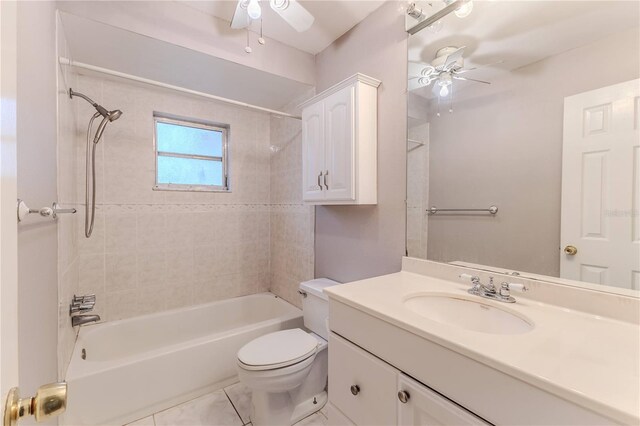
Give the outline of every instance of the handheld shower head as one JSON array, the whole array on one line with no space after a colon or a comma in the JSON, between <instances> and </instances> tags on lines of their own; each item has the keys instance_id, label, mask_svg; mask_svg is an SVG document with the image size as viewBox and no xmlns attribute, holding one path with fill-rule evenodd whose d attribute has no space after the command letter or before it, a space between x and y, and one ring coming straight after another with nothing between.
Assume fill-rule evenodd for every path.
<instances>
[{"instance_id":1,"label":"handheld shower head","mask_svg":"<svg viewBox=\"0 0 640 426\"><path fill-rule=\"evenodd\" d=\"M122 111L118 110L114 110L108 112L101 122L96 131L93 142L96 144L99 142L106 127L108 123L112 122L118 119L122 115Z\"/></svg>"},{"instance_id":2,"label":"handheld shower head","mask_svg":"<svg viewBox=\"0 0 640 426\"><path fill-rule=\"evenodd\" d=\"M79 92L74 91L70 87L69 92L70 98L77 96L82 98L92 105L100 115L104 117L109 119L109 121L114 121L118 119L122 115L122 111L118 110L109 111L105 108L97 103L87 96Z\"/></svg>"},{"instance_id":3,"label":"handheld shower head","mask_svg":"<svg viewBox=\"0 0 640 426\"><path fill-rule=\"evenodd\" d=\"M108 117L110 122L112 122L118 119L122 115L122 111L120 110L113 110L108 113Z\"/></svg>"}]
</instances>

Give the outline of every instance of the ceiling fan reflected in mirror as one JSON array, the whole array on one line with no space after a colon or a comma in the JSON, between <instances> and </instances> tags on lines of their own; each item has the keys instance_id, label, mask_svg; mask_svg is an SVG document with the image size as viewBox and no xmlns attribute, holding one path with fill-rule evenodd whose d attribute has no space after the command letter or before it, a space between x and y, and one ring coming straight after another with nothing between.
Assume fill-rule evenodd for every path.
<instances>
[{"instance_id":1,"label":"ceiling fan reflected in mirror","mask_svg":"<svg viewBox=\"0 0 640 426\"><path fill-rule=\"evenodd\" d=\"M408 72L409 76L408 87L409 92L433 84L433 93L439 98L446 98L453 95L453 84L454 80L461 80L475 82L485 84L491 84L490 82L471 78L463 76L462 74L482 68L502 63L502 61L471 68L465 68L463 54L466 47L460 47L448 46L438 50L433 61L429 64L410 62Z\"/></svg>"},{"instance_id":2,"label":"ceiling fan reflected in mirror","mask_svg":"<svg viewBox=\"0 0 640 426\"><path fill-rule=\"evenodd\" d=\"M315 19L313 15L306 10L297 0L268 0L269 6L285 21L298 32L303 32L309 29L313 24ZM236 29L240 29L247 28L253 20L259 20L262 16L262 4L267 1L253 0L238 0L234 14L231 23L231 28Z\"/></svg>"}]
</instances>

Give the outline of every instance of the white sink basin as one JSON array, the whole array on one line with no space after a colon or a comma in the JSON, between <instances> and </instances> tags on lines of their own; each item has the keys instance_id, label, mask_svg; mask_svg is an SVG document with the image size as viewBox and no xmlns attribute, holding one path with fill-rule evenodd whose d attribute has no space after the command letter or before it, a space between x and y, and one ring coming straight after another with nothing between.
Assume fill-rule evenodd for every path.
<instances>
[{"instance_id":1,"label":"white sink basin","mask_svg":"<svg viewBox=\"0 0 640 426\"><path fill-rule=\"evenodd\" d=\"M421 294L407 297L404 301L404 305L410 310L422 316L437 322L455 326L478 332L497 334L519 334L531 331L534 327L532 322L509 310L496 307L492 304L485 303L482 299L471 296L461 296L446 294L433 293L431 294Z\"/></svg>"}]
</instances>

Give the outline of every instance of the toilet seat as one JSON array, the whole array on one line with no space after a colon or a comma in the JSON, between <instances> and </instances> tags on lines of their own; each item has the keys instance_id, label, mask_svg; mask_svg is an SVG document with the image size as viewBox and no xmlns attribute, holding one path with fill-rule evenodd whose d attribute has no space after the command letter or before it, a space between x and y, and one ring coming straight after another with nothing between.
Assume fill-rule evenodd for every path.
<instances>
[{"instance_id":1,"label":"toilet seat","mask_svg":"<svg viewBox=\"0 0 640 426\"><path fill-rule=\"evenodd\" d=\"M238 352L238 360L241 367L247 370L270 370L282 368L293 365L313 356L316 352L319 343L318 340L308 333L300 329L291 329L271 333L257 338L243 346Z\"/></svg>"}]
</instances>

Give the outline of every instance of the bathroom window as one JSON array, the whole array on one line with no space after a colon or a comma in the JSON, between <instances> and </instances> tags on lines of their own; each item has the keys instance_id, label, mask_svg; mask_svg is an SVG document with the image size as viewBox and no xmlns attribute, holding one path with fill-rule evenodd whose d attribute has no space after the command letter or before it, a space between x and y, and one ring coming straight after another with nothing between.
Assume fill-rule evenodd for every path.
<instances>
[{"instance_id":1,"label":"bathroom window","mask_svg":"<svg viewBox=\"0 0 640 426\"><path fill-rule=\"evenodd\" d=\"M228 140L229 126L182 118L154 113L156 164L156 183L155 190L211 191L229 191L228 164Z\"/></svg>"}]
</instances>

